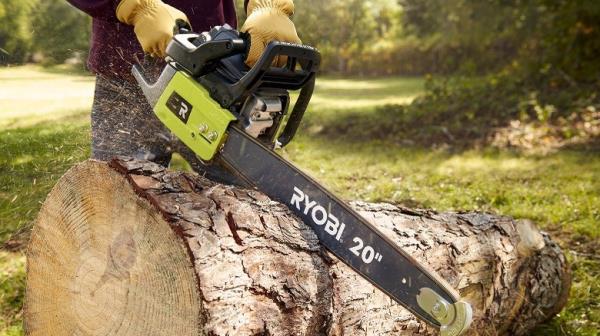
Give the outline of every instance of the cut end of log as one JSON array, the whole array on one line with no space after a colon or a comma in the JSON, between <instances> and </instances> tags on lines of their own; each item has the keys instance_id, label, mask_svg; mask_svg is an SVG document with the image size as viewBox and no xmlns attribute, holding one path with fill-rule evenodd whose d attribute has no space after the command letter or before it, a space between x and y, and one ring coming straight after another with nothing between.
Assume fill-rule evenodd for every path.
<instances>
[{"instance_id":1,"label":"cut end of log","mask_svg":"<svg viewBox=\"0 0 600 336\"><path fill-rule=\"evenodd\" d=\"M33 231L28 251L28 271L25 327L28 335L191 335L197 332L200 314L197 283L192 263L184 247L160 215L144 200L139 198L131 188L125 177L99 162L88 162L74 168L58 183L44 204ZM165 325L170 325L170 331L163 330Z\"/></svg>"},{"instance_id":2,"label":"cut end of log","mask_svg":"<svg viewBox=\"0 0 600 336\"><path fill-rule=\"evenodd\" d=\"M437 331L415 319L413 315L345 265L323 251L313 231L282 205L272 201L260 192L216 184L197 175L172 172L150 162L120 159L109 164L90 160L73 168L61 178L44 203L34 227L28 251L27 291L24 314L26 335L70 335L86 336L123 335L265 335L278 336L301 335L436 335ZM357 203L351 205L407 252L448 281L473 308L473 324L467 335L527 334L538 324L557 313L565 304L570 284L568 264L559 247L530 222L486 214L455 214L406 209L387 204Z\"/></svg>"}]
</instances>

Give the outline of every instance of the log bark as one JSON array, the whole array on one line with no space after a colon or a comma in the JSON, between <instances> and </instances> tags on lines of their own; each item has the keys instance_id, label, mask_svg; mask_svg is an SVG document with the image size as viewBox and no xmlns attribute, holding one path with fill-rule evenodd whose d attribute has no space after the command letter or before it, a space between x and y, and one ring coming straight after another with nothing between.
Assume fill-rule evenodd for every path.
<instances>
[{"instance_id":1,"label":"log bark","mask_svg":"<svg viewBox=\"0 0 600 336\"><path fill-rule=\"evenodd\" d=\"M27 291L24 314L26 335L413 335L435 335L435 331L417 320L408 312L321 248L314 233L285 207L257 191L216 184L198 175L168 171L152 163L121 158L109 164L90 160L74 167L61 178L44 203L35 225L28 250ZM569 267L558 245L530 222L483 213L442 213L404 208L392 205L355 202L351 205L401 247L444 277L474 307L474 321L469 335L523 335L560 311L566 302L570 285Z\"/></svg>"}]
</instances>

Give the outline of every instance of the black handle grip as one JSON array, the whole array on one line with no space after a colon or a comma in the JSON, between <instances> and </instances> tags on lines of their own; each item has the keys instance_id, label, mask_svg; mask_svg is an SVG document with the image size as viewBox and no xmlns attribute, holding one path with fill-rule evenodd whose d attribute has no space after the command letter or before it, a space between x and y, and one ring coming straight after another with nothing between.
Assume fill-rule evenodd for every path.
<instances>
[{"instance_id":1,"label":"black handle grip","mask_svg":"<svg viewBox=\"0 0 600 336\"><path fill-rule=\"evenodd\" d=\"M241 77L238 81L231 85L217 86L215 91L218 95L223 106L227 107L236 101L240 101L251 93L260 89L295 90L301 90L299 96L277 141L281 147L286 146L294 137L310 101L314 90L316 74L319 68L321 59L318 50L309 46L299 45L276 41L269 44L255 65ZM284 67L273 66L273 62L278 58L284 56L288 58ZM239 64L244 62L238 57L226 60L225 64Z\"/></svg>"},{"instance_id":2,"label":"black handle grip","mask_svg":"<svg viewBox=\"0 0 600 336\"><path fill-rule=\"evenodd\" d=\"M236 85L251 89L258 86L265 87L273 87L291 90L297 90L303 87L314 75L317 71L320 64L320 55L318 51L310 46L298 45L275 41L270 43L266 48L263 54L252 68L240 80ZM287 64L283 67L276 67L272 66L273 62L278 58L283 56L287 57Z\"/></svg>"},{"instance_id":3,"label":"black handle grip","mask_svg":"<svg viewBox=\"0 0 600 336\"><path fill-rule=\"evenodd\" d=\"M177 19L176 22L176 24L174 28L174 35L179 34L187 34L192 32L192 28L190 24L186 21L181 19Z\"/></svg>"},{"instance_id":4,"label":"black handle grip","mask_svg":"<svg viewBox=\"0 0 600 336\"><path fill-rule=\"evenodd\" d=\"M286 124L284 128L277 141L280 147L284 147L292 141L300 125L302 119L307 108L313 93L315 85L315 78L313 77L301 90L299 96Z\"/></svg>"},{"instance_id":5,"label":"black handle grip","mask_svg":"<svg viewBox=\"0 0 600 336\"><path fill-rule=\"evenodd\" d=\"M176 35L166 48L167 55L177 61L178 65L186 69L188 73L195 77L200 75L208 69L210 64L217 62L224 58L229 57L233 55L245 53L247 45L245 40L236 36L232 32L231 36L226 36L222 39L207 40L205 36L196 34L186 33L188 26L178 28L180 33Z\"/></svg>"},{"instance_id":6,"label":"black handle grip","mask_svg":"<svg viewBox=\"0 0 600 336\"><path fill-rule=\"evenodd\" d=\"M224 107L228 109L231 104L240 101L245 97L259 89L272 89L299 90L315 77L320 65L320 53L313 47L274 41L270 43L266 48L263 54L252 68L246 71L239 71L240 67L248 69L243 63L242 54L221 60L223 67L222 73L236 73L240 76L229 76L225 81L218 75L213 76L209 75L203 80L203 84L211 88L213 97ZM274 60L282 56L288 57L285 67L276 67L272 65ZM236 79L231 81L232 77Z\"/></svg>"}]
</instances>

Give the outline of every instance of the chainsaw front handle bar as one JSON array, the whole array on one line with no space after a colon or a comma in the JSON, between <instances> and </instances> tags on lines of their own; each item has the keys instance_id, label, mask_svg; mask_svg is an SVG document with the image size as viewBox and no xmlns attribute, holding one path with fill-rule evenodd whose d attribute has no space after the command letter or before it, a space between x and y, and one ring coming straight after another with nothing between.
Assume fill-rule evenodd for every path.
<instances>
[{"instance_id":1,"label":"chainsaw front handle bar","mask_svg":"<svg viewBox=\"0 0 600 336\"><path fill-rule=\"evenodd\" d=\"M292 141L300 125L302 119L312 97L315 85L316 75L319 68L321 59L319 53L316 49L309 46L298 45L281 42L271 42L259 60L239 81L228 88L229 94L227 98L232 100L223 102L226 104L234 102L250 92L254 92L260 89L271 89L300 90L299 96L277 141L276 146L284 147ZM271 66L278 57L286 57L287 61L284 67L277 67Z\"/></svg>"}]
</instances>

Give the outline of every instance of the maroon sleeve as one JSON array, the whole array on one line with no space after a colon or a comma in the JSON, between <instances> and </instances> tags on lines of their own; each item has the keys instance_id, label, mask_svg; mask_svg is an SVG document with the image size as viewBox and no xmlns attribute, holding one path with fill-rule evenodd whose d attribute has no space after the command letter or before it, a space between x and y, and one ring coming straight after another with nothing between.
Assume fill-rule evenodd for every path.
<instances>
[{"instance_id":1,"label":"maroon sleeve","mask_svg":"<svg viewBox=\"0 0 600 336\"><path fill-rule=\"evenodd\" d=\"M97 18L112 21L117 21L116 14L115 15L116 8L120 0L67 0L70 4L91 16Z\"/></svg>"}]
</instances>

